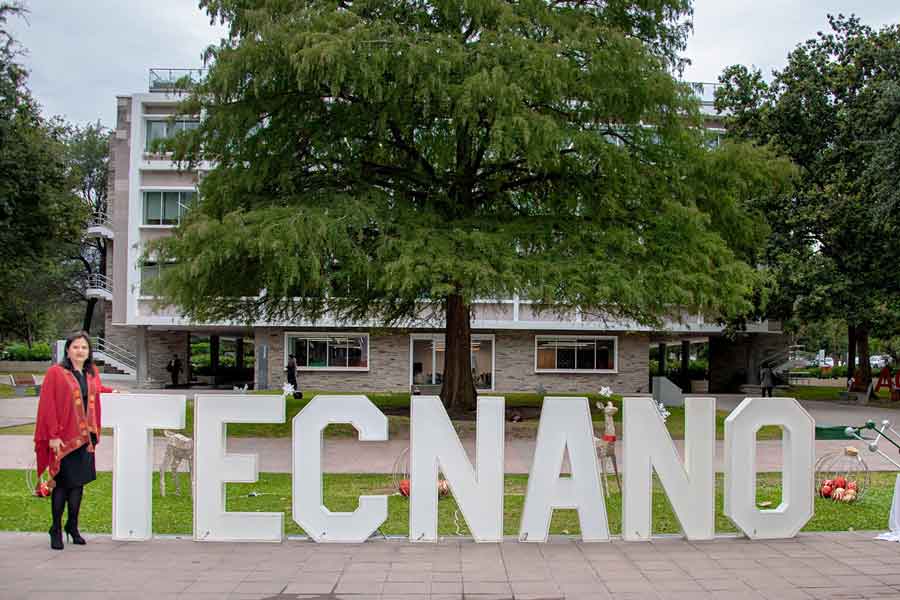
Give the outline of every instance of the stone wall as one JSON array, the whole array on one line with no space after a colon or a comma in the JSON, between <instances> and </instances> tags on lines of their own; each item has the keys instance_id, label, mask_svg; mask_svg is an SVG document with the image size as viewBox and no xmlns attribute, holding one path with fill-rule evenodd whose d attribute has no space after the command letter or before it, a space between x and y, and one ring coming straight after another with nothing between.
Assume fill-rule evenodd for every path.
<instances>
[{"instance_id":1,"label":"stone wall","mask_svg":"<svg viewBox=\"0 0 900 600\"><path fill-rule=\"evenodd\" d=\"M301 389L308 389L354 392L374 392L409 391L409 334L399 333L371 333L369 337L369 370L365 372L349 371L298 371L298 384ZM284 352L285 334L299 331L274 328L266 330L265 337L269 347L268 381L269 389L280 389L286 381L286 361Z\"/></svg>"},{"instance_id":2,"label":"stone wall","mask_svg":"<svg viewBox=\"0 0 900 600\"><path fill-rule=\"evenodd\" d=\"M649 393L648 357L649 337L643 334L616 334L618 345L618 372L606 374L539 374L534 372L535 332L503 332L495 333L495 392L534 392L540 385L548 392L592 392L609 385L616 393ZM368 372L316 371L298 371L298 379L301 389L377 392L396 391L408 391L410 362L409 354L410 336L406 331L393 333L371 333L369 341L369 355L370 367ZM286 381L284 350L285 333L292 331L273 327L257 333L256 343L258 349L262 340L269 345L268 389L280 389ZM555 332L539 332L543 335ZM559 335L572 335L568 332Z\"/></svg>"},{"instance_id":3,"label":"stone wall","mask_svg":"<svg viewBox=\"0 0 900 600\"><path fill-rule=\"evenodd\" d=\"M149 375L152 380L167 383L171 383L171 377L165 367L176 353L184 364L189 342L190 333L186 331L163 331L149 330L147 336ZM184 369L180 376L180 382L184 383L186 375Z\"/></svg>"},{"instance_id":4,"label":"stone wall","mask_svg":"<svg viewBox=\"0 0 900 600\"><path fill-rule=\"evenodd\" d=\"M605 334L591 331L591 335L616 335L618 347L618 373L557 374L549 373L535 373L535 332L530 331L514 332L497 332L496 339L495 391L512 392L532 392L541 387L548 393L561 392L596 392L601 386L610 386L615 393L649 393L649 336L642 334ZM572 332L559 332L558 335L572 335ZM543 332L539 335L553 335L554 332Z\"/></svg>"}]
</instances>

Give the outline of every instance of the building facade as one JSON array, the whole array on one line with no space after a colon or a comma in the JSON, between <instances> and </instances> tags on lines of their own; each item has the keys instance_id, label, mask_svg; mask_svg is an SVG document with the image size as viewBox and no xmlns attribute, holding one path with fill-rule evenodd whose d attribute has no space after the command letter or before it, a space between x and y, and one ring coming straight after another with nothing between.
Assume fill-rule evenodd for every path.
<instances>
[{"instance_id":1,"label":"building facade","mask_svg":"<svg viewBox=\"0 0 900 600\"><path fill-rule=\"evenodd\" d=\"M197 325L189 322L172 307L160 307L145 287L167 266L140 260L147 242L170 234L197 198L197 184L206 164L196 171L183 171L167 156L157 153L154 141L199 125L196 119L171 120L180 97L174 82L183 74L151 73L150 92L117 97L117 124L110 140L110 185L107 211L94 217L88 232L107 238L107 272L93 279L88 293L106 301L104 336L96 341L99 355L112 365L135 374L140 385L162 385L171 380L166 366L176 354L187 368L180 381L217 385L252 383L258 389L280 388L284 383L288 353L297 356L299 385L305 389L381 392L439 389L442 381L444 338L436 327L382 328L332 322L261 323L245 326L223 323ZM473 377L479 390L498 392L586 392L609 386L617 393L649 393L649 348L658 344L708 342L724 356L740 357L741 365L717 364L715 382L734 382L742 376L753 383L757 363L782 351L777 324L756 322L740 341L743 353L727 349L734 343L721 337L723 328L691 316L658 330L572 313L541 312L528 302L512 299L477 302L474 308L472 354ZM204 362L190 369L200 350Z\"/></svg>"}]
</instances>

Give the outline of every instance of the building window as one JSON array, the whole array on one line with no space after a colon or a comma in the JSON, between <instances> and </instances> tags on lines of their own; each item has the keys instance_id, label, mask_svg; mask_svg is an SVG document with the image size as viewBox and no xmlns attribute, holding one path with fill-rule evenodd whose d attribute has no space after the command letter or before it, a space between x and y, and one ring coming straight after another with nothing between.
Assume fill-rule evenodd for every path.
<instances>
[{"instance_id":1,"label":"building window","mask_svg":"<svg viewBox=\"0 0 900 600\"><path fill-rule=\"evenodd\" d=\"M368 344L369 338L367 334L357 334L287 334L286 339L287 354L294 354L299 369L308 370L354 370L367 371L369 360ZM284 362L287 364L287 355Z\"/></svg>"},{"instance_id":2,"label":"building window","mask_svg":"<svg viewBox=\"0 0 900 600\"><path fill-rule=\"evenodd\" d=\"M166 225L175 226L179 225L184 214L192 207L196 200L196 191L144 191L143 196L143 225Z\"/></svg>"},{"instance_id":3,"label":"building window","mask_svg":"<svg viewBox=\"0 0 900 600\"><path fill-rule=\"evenodd\" d=\"M149 120L147 123L147 128L145 148L145 152L154 152L154 145L160 140L171 138L182 132L196 130L200 124L198 120L180 120L172 122L168 120Z\"/></svg>"},{"instance_id":4,"label":"building window","mask_svg":"<svg viewBox=\"0 0 900 600\"><path fill-rule=\"evenodd\" d=\"M417 335L412 337L411 360L411 385L439 385L443 383L443 372L445 353L445 340L443 335ZM494 352L494 337L490 335L482 335L474 334L472 338L470 355L473 381L477 390L493 390Z\"/></svg>"},{"instance_id":5,"label":"building window","mask_svg":"<svg viewBox=\"0 0 900 600\"><path fill-rule=\"evenodd\" d=\"M613 337L599 336L535 336L535 372L617 372L617 339Z\"/></svg>"},{"instance_id":6,"label":"building window","mask_svg":"<svg viewBox=\"0 0 900 600\"><path fill-rule=\"evenodd\" d=\"M152 295L156 291L152 288L154 283L164 271L174 265L174 263L167 263L145 262L141 265L140 276L140 283L141 295Z\"/></svg>"}]
</instances>

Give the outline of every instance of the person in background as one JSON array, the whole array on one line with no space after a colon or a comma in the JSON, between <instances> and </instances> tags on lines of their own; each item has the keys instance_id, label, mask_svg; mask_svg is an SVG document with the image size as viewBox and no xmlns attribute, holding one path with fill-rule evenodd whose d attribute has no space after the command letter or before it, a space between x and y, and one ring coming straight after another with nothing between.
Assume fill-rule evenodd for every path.
<instances>
[{"instance_id":1,"label":"person in background","mask_svg":"<svg viewBox=\"0 0 900 600\"><path fill-rule=\"evenodd\" d=\"M772 397L774 385L774 375L772 369L768 366L764 366L760 371L760 383L762 390L762 397Z\"/></svg>"},{"instance_id":2,"label":"person in background","mask_svg":"<svg viewBox=\"0 0 900 600\"><path fill-rule=\"evenodd\" d=\"M93 359L90 340L87 333L79 332L67 338L62 361L48 369L40 393L34 438L38 477L49 471L51 494L51 508L52 524L49 532L52 549L63 550L62 533L63 529L74 544L83 546L86 542L79 532L78 521L83 495L84 485L96 479L95 446L100 442L101 422L100 394L117 391L103 385ZM60 521L67 504L68 508L67 521L63 527Z\"/></svg>"},{"instance_id":3,"label":"person in background","mask_svg":"<svg viewBox=\"0 0 900 600\"><path fill-rule=\"evenodd\" d=\"M293 388L295 392L297 389L297 380L296 376L297 370L297 362L294 354L289 354L288 359L287 368L286 366L287 374L287 381Z\"/></svg>"},{"instance_id":4,"label":"person in background","mask_svg":"<svg viewBox=\"0 0 900 600\"><path fill-rule=\"evenodd\" d=\"M176 353L166 366L166 370L170 372L173 387L178 386L180 373L183 369L182 362Z\"/></svg>"}]
</instances>

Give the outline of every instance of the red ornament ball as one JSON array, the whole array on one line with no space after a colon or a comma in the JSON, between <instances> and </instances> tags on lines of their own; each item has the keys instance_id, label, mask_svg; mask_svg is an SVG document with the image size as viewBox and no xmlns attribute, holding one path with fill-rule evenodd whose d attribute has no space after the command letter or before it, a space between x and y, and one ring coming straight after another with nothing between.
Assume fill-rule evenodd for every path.
<instances>
[{"instance_id":1,"label":"red ornament ball","mask_svg":"<svg viewBox=\"0 0 900 600\"><path fill-rule=\"evenodd\" d=\"M842 476L839 476L834 479L834 487L837 488L846 488L847 484L847 480Z\"/></svg>"},{"instance_id":2,"label":"red ornament ball","mask_svg":"<svg viewBox=\"0 0 900 600\"><path fill-rule=\"evenodd\" d=\"M409 479L404 479L399 482L399 490L400 494L406 497L410 496L410 483Z\"/></svg>"},{"instance_id":3,"label":"red ornament ball","mask_svg":"<svg viewBox=\"0 0 900 600\"><path fill-rule=\"evenodd\" d=\"M823 485L821 489L821 495L826 498L830 497L832 493L833 489L831 485Z\"/></svg>"},{"instance_id":4,"label":"red ornament ball","mask_svg":"<svg viewBox=\"0 0 900 600\"><path fill-rule=\"evenodd\" d=\"M37 486L35 490L35 495L39 497L48 497L51 492L49 485L46 481L41 481Z\"/></svg>"}]
</instances>

